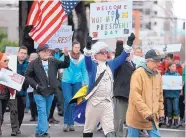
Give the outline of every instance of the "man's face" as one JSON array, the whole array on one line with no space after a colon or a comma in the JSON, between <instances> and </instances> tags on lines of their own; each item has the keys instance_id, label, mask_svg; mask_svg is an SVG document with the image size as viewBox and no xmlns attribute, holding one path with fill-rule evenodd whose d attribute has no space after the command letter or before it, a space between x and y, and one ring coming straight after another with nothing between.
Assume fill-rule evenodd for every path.
<instances>
[{"instance_id":1,"label":"man's face","mask_svg":"<svg viewBox=\"0 0 186 138\"><path fill-rule=\"evenodd\" d=\"M99 61L107 61L108 55L108 51L105 49L102 50L98 53L95 55L95 59Z\"/></svg>"},{"instance_id":2,"label":"man's face","mask_svg":"<svg viewBox=\"0 0 186 138\"><path fill-rule=\"evenodd\" d=\"M18 53L18 60L20 61L24 61L27 57L27 50L25 49L20 49Z\"/></svg>"},{"instance_id":3,"label":"man's face","mask_svg":"<svg viewBox=\"0 0 186 138\"><path fill-rule=\"evenodd\" d=\"M175 65L176 64L179 64L180 62L180 60L174 60Z\"/></svg>"},{"instance_id":4,"label":"man's face","mask_svg":"<svg viewBox=\"0 0 186 138\"><path fill-rule=\"evenodd\" d=\"M49 49L45 49L47 50L43 50L39 52L39 57L40 55L41 60L46 60L50 57L51 53Z\"/></svg>"},{"instance_id":5,"label":"man's face","mask_svg":"<svg viewBox=\"0 0 186 138\"><path fill-rule=\"evenodd\" d=\"M165 61L166 64L168 64L172 62L172 59L170 57L166 57L164 61Z\"/></svg>"},{"instance_id":6,"label":"man's face","mask_svg":"<svg viewBox=\"0 0 186 138\"><path fill-rule=\"evenodd\" d=\"M3 68L7 68L8 66L9 60L6 54L4 54L0 62L0 63Z\"/></svg>"},{"instance_id":7,"label":"man's face","mask_svg":"<svg viewBox=\"0 0 186 138\"><path fill-rule=\"evenodd\" d=\"M161 62L161 60L156 60L152 59L154 60L147 60L146 64L147 62L147 67L153 71L157 71L159 66Z\"/></svg>"},{"instance_id":8,"label":"man's face","mask_svg":"<svg viewBox=\"0 0 186 138\"><path fill-rule=\"evenodd\" d=\"M142 57L143 56L142 51L141 49L136 49L134 53L135 57L136 56Z\"/></svg>"}]
</instances>

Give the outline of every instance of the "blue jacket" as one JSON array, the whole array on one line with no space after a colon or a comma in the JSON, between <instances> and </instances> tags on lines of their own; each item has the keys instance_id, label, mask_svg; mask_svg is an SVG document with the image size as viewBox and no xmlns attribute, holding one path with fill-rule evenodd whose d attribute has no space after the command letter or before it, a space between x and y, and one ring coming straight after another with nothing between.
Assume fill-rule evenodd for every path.
<instances>
[{"instance_id":1,"label":"blue jacket","mask_svg":"<svg viewBox=\"0 0 186 138\"><path fill-rule=\"evenodd\" d=\"M164 97L167 98L179 98L180 94L180 90L164 90ZM180 76L179 73L175 72L174 73L168 72L166 73L165 74L165 75L174 76Z\"/></svg>"},{"instance_id":2,"label":"blue jacket","mask_svg":"<svg viewBox=\"0 0 186 138\"><path fill-rule=\"evenodd\" d=\"M71 58L70 60L70 64L69 68L64 69L63 75L62 78L62 82L64 82L74 84L80 82L81 82L86 85L88 85L88 75L86 69L85 63L85 59L83 55L81 55L79 59L78 63L74 63L76 62ZM63 56L59 59L62 60L64 59L64 56Z\"/></svg>"},{"instance_id":3,"label":"blue jacket","mask_svg":"<svg viewBox=\"0 0 186 138\"><path fill-rule=\"evenodd\" d=\"M87 69L88 74L89 78L89 82L88 93L90 93L94 87L96 77L97 69L97 64L94 62L93 62L91 57L89 56L85 56L86 69ZM86 105L87 101L83 101L83 102L76 106L73 111L73 117L74 121L75 121L82 124L85 123L85 113ZM119 56L116 58L112 60L107 62L107 64L110 68L113 74L114 74L114 71L125 61L129 54L128 54L124 51L123 51L120 56ZM80 115L80 117L77 116Z\"/></svg>"}]
</instances>

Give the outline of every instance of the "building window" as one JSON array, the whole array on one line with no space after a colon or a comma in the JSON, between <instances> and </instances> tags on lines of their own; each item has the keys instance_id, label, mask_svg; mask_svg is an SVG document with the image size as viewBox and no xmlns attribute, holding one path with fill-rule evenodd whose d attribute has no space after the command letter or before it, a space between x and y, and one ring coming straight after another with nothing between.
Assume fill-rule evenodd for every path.
<instances>
[{"instance_id":1,"label":"building window","mask_svg":"<svg viewBox=\"0 0 186 138\"><path fill-rule=\"evenodd\" d=\"M157 22L154 22L154 26L158 25L157 24Z\"/></svg>"},{"instance_id":2,"label":"building window","mask_svg":"<svg viewBox=\"0 0 186 138\"><path fill-rule=\"evenodd\" d=\"M157 11L154 11L154 15L157 15L158 14Z\"/></svg>"},{"instance_id":3,"label":"building window","mask_svg":"<svg viewBox=\"0 0 186 138\"><path fill-rule=\"evenodd\" d=\"M154 4L158 4L158 1L154 1Z\"/></svg>"},{"instance_id":4,"label":"building window","mask_svg":"<svg viewBox=\"0 0 186 138\"><path fill-rule=\"evenodd\" d=\"M145 12L146 15L150 15L150 9L146 9Z\"/></svg>"}]
</instances>

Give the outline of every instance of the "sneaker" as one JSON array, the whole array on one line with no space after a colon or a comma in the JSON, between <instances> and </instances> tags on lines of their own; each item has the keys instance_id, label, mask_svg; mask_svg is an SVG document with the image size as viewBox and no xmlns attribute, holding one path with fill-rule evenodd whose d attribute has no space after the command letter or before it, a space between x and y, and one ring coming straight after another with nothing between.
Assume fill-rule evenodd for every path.
<instances>
[{"instance_id":1,"label":"sneaker","mask_svg":"<svg viewBox=\"0 0 186 138\"><path fill-rule=\"evenodd\" d=\"M50 138L50 135L47 133L45 133L42 135L38 133L37 134L36 132L35 137L46 137Z\"/></svg>"},{"instance_id":2,"label":"sneaker","mask_svg":"<svg viewBox=\"0 0 186 138\"><path fill-rule=\"evenodd\" d=\"M69 131L75 131L75 129L74 125L70 125L69 127Z\"/></svg>"},{"instance_id":3,"label":"sneaker","mask_svg":"<svg viewBox=\"0 0 186 138\"><path fill-rule=\"evenodd\" d=\"M49 123L52 124L57 124L61 121L59 121L53 118L51 118L50 120L49 118Z\"/></svg>"},{"instance_id":4,"label":"sneaker","mask_svg":"<svg viewBox=\"0 0 186 138\"><path fill-rule=\"evenodd\" d=\"M12 130L11 136L17 136L17 132L13 131Z\"/></svg>"},{"instance_id":5,"label":"sneaker","mask_svg":"<svg viewBox=\"0 0 186 138\"><path fill-rule=\"evenodd\" d=\"M180 128L179 127L178 119L174 119L174 128L176 129Z\"/></svg>"},{"instance_id":6,"label":"sneaker","mask_svg":"<svg viewBox=\"0 0 186 138\"><path fill-rule=\"evenodd\" d=\"M68 132L69 130L69 126L66 124L64 124L63 129L64 132Z\"/></svg>"},{"instance_id":7,"label":"sneaker","mask_svg":"<svg viewBox=\"0 0 186 138\"><path fill-rule=\"evenodd\" d=\"M17 132L17 134L21 134L20 128Z\"/></svg>"}]
</instances>

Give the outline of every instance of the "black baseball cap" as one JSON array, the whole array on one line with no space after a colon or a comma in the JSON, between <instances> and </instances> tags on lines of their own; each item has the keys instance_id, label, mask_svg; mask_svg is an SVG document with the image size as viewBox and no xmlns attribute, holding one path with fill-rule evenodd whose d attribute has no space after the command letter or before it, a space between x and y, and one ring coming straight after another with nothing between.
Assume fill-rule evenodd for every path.
<instances>
[{"instance_id":1,"label":"black baseball cap","mask_svg":"<svg viewBox=\"0 0 186 138\"><path fill-rule=\"evenodd\" d=\"M145 59L149 59L160 60L164 58L164 56L160 55L159 51L153 49L151 51L150 49L147 53L146 52Z\"/></svg>"},{"instance_id":2,"label":"black baseball cap","mask_svg":"<svg viewBox=\"0 0 186 138\"><path fill-rule=\"evenodd\" d=\"M44 46L38 46L37 50L35 51L38 53L41 51L48 49L49 49L49 45L47 44L42 45Z\"/></svg>"}]
</instances>

